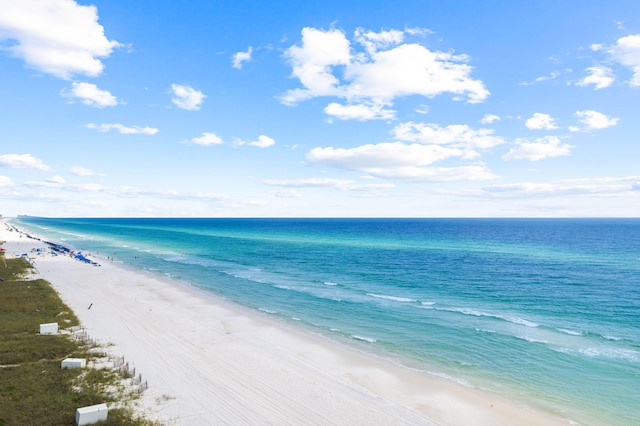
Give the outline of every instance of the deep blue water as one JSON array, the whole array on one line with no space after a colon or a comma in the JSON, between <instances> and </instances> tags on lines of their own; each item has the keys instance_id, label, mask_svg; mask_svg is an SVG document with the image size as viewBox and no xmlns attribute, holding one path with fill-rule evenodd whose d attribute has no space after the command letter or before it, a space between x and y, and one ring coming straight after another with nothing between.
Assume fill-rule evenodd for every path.
<instances>
[{"instance_id":1,"label":"deep blue water","mask_svg":"<svg viewBox=\"0 0 640 426\"><path fill-rule=\"evenodd\" d=\"M410 367L445 376L471 386L486 388L527 400L537 406L585 424L640 424L640 219L59 219L21 218L15 222L31 232L78 249L109 256L128 265L160 273L307 328L401 362Z\"/></svg>"}]
</instances>

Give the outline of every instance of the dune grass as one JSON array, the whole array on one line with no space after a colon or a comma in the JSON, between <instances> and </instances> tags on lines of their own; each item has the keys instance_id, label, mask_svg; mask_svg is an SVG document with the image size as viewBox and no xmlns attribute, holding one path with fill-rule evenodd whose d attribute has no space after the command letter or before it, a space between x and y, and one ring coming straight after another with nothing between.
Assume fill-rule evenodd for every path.
<instances>
[{"instance_id":1,"label":"dune grass","mask_svg":"<svg viewBox=\"0 0 640 426\"><path fill-rule=\"evenodd\" d=\"M106 403L110 407L108 420L98 424L119 425L150 425L154 424L134 415L130 405L135 395L125 390L120 373L116 370L106 368L96 369L61 369L61 361L68 357L94 359L103 355L98 348L91 349L84 343L74 340L70 334L38 335L39 324L57 322L61 330L79 325L78 319L46 281L39 279L29 279L28 274L31 266L25 258L7 259L0 253L0 425L75 425L75 412L78 407Z\"/></svg>"}]
</instances>

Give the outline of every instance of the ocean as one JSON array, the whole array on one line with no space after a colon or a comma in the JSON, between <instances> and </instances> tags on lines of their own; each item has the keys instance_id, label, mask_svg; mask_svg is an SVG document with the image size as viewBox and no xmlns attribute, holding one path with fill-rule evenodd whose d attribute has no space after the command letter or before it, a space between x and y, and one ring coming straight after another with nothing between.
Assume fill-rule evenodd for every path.
<instances>
[{"instance_id":1,"label":"ocean","mask_svg":"<svg viewBox=\"0 0 640 426\"><path fill-rule=\"evenodd\" d=\"M448 378L468 386L499 392L585 425L640 425L640 219L57 219L22 217L13 222L31 233L81 251L111 258L126 265L161 274L285 321L415 369Z\"/></svg>"}]
</instances>

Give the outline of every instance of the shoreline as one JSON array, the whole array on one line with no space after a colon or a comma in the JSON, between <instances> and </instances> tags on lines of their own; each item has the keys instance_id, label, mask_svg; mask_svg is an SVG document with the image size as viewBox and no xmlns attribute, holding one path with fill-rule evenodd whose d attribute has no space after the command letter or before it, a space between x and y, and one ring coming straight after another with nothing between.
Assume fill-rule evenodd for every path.
<instances>
[{"instance_id":1,"label":"shoreline","mask_svg":"<svg viewBox=\"0 0 640 426\"><path fill-rule=\"evenodd\" d=\"M125 356L149 382L149 389L143 393L138 408L147 418L169 424L255 423L294 424L436 424L460 425L472 423L478 425L543 424L572 424L567 420L538 411L494 393L473 388L425 373L421 373L306 331L169 278L107 262L99 267L74 260L69 257L43 254L34 258L38 276L48 281L75 313L92 338L109 345L108 350L116 355ZM30 253L31 248L44 247L44 243L7 231L6 219L1 219L0 240L6 240L7 257L22 253Z\"/></svg>"}]
</instances>

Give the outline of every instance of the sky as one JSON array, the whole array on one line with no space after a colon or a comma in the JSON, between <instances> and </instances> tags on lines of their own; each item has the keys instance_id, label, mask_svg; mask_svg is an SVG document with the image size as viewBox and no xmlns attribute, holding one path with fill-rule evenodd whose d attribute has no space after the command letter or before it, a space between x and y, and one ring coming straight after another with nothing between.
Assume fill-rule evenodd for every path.
<instances>
[{"instance_id":1,"label":"sky","mask_svg":"<svg viewBox=\"0 0 640 426\"><path fill-rule=\"evenodd\" d=\"M61 0L0 0L0 214L58 217L637 217L640 212L640 2L633 0L497 1L373 0L273 1Z\"/></svg>"}]
</instances>

